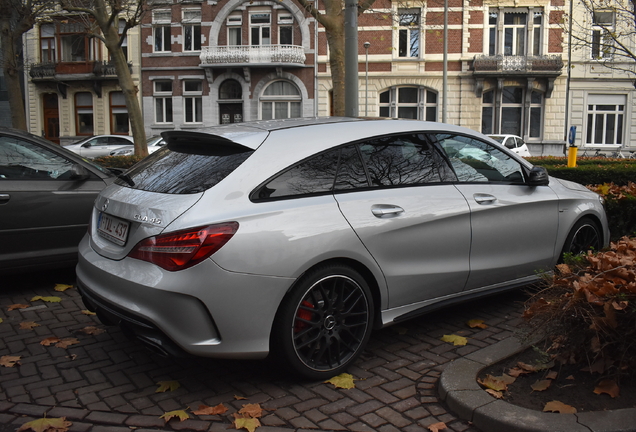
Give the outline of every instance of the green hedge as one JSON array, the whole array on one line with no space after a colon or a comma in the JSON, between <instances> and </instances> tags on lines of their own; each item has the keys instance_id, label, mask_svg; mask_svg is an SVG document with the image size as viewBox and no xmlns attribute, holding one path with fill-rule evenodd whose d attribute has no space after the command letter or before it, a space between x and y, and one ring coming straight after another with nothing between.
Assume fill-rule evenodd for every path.
<instances>
[{"instance_id":1,"label":"green hedge","mask_svg":"<svg viewBox=\"0 0 636 432\"><path fill-rule=\"evenodd\" d=\"M585 158L577 158L577 167L571 168L567 167L567 158L561 157L532 157L526 159L531 163L535 165L544 166L548 171L551 176L587 185L609 183L613 183L620 186L626 185L631 181L636 180L636 159Z\"/></svg>"}]
</instances>

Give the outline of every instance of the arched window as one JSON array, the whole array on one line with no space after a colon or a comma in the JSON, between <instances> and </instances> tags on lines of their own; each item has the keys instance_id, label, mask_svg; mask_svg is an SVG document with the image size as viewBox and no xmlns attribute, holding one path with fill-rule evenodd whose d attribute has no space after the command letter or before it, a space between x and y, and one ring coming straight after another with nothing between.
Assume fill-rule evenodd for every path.
<instances>
[{"instance_id":1,"label":"arched window","mask_svg":"<svg viewBox=\"0 0 636 432\"><path fill-rule=\"evenodd\" d=\"M219 95L218 99L220 116L219 119L220 124L238 123L243 121L242 90L241 84L237 81L232 79L229 79L220 84L219 91Z\"/></svg>"},{"instance_id":2,"label":"arched window","mask_svg":"<svg viewBox=\"0 0 636 432\"><path fill-rule=\"evenodd\" d=\"M233 80L225 80L221 85L219 89L219 99L242 99L242 87L237 81Z\"/></svg>"},{"instance_id":3,"label":"arched window","mask_svg":"<svg viewBox=\"0 0 636 432\"><path fill-rule=\"evenodd\" d=\"M438 100L436 92L421 87L411 86L405 86L403 87L392 87L385 91L380 93L379 106L379 116L384 117L425 120L430 121L437 121L437 106Z\"/></svg>"},{"instance_id":4,"label":"arched window","mask_svg":"<svg viewBox=\"0 0 636 432\"><path fill-rule=\"evenodd\" d=\"M261 119L266 120L271 119L294 118L301 117L301 97L300 92L296 86L290 82L286 81L275 81L268 85L265 89L260 99L261 115Z\"/></svg>"}]
</instances>

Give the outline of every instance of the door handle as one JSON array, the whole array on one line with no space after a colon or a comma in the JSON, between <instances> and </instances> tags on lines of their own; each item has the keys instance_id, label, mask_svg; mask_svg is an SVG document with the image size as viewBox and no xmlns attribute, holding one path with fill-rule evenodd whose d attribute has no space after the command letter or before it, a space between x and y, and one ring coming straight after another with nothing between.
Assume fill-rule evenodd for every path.
<instances>
[{"instance_id":1,"label":"door handle","mask_svg":"<svg viewBox=\"0 0 636 432\"><path fill-rule=\"evenodd\" d=\"M8 194L0 193L0 204L4 204L9 201L10 197L10 195Z\"/></svg>"},{"instance_id":2,"label":"door handle","mask_svg":"<svg viewBox=\"0 0 636 432\"><path fill-rule=\"evenodd\" d=\"M488 194L474 194L474 198L477 203L480 204L489 204L493 203L497 201L497 199L495 196Z\"/></svg>"},{"instance_id":3,"label":"door handle","mask_svg":"<svg viewBox=\"0 0 636 432\"><path fill-rule=\"evenodd\" d=\"M371 212L372 210L373 215L379 218L386 218L398 216L405 211L404 209L398 206L392 205L380 204L376 204L371 207Z\"/></svg>"}]
</instances>

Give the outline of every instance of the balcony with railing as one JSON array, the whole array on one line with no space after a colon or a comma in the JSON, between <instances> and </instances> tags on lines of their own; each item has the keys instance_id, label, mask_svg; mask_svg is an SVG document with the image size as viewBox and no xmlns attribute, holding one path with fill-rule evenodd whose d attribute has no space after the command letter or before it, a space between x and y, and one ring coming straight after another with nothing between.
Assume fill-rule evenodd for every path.
<instances>
[{"instance_id":1,"label":"balcony with railing","mask_svg":"<svg viewBox=\"0 0 636 432\"><path fill-rule=\"evenodd\" d=\"M475 76L490 77L515 75L545 77L556 76L560 75L564 65L563 58L559 55L529 56L511 56L497 55L493 56L477 55L473 62L473 73Z\"/></svg>"},{"instance_id":2,"label":"balcony with railing","mask_svg":"<svg viewBox=\"0 0 636 432\"><path fill-rule=\"evenodd\" d=\"M114 64L110 62L100 61L87 61L85 62L46 62L34 64L30 67L29 73L33 81L63 80L67 81L71 81L91 79L117 79L117 74ZM129 69L132 73L132 63L128 63Z\"/></svg>"},{"instance_id":3,"label":"balcony with railing","mask_svg":"<svg viewBox=\"0 0 636 432\"><path fill-rule=\"evenodd\" d=\"M279 67L304 65L306 57L302 46L288 45L277 45L245 46L237 45L235 46L218 46L202 47L202 51L200 55L201 66L206 67L221 67L238 66L242 67L251 66L274 66Z\"/></svg>"}]
</instances>

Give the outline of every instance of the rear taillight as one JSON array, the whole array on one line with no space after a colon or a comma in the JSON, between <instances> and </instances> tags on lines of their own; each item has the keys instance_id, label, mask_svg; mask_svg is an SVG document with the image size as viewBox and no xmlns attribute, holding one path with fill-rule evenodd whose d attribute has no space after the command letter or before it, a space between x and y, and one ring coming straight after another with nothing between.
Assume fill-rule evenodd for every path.
<instances>
[{"instance_id":1,"label":"rear taillight","mask_svg":"<svg viewBox=\"0 0 636 432\"><path fill-rule=\"evenodd\" d=\"M148 238L138 243L128 255L130 257L150 262L170 271L176 271L188 268L208 258L228 242L237 231L239 226L238 222L228 222L208 226L169 233Z\"/></svg>"}]
</instances>

